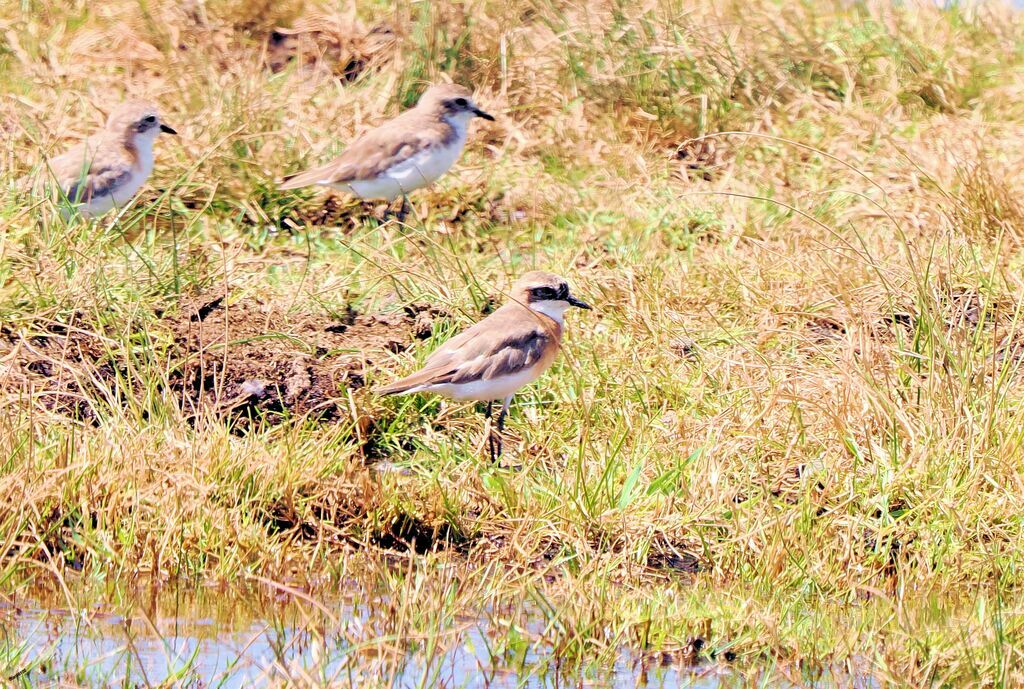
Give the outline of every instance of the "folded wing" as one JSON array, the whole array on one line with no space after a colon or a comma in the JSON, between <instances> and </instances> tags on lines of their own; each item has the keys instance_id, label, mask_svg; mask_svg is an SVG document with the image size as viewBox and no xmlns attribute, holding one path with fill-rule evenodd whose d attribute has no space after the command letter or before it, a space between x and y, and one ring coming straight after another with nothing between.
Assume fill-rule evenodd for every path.
<instances>
[{"instance_id":1,"label":"folded wing","mask_svg":"<svg viewBox=\"0 0 1024 689\"><path fill-rule=\"evenodd\" d=\"M387 124L372 130L354 142L337 158L322 166L284 177L278 188L285 190L312 185L341 185L354 181L374 179L389 169L404 162L436 142L436 137L420 127L404 127L403 115ZM400 136L396 136L397 130L402 132ZM416 114L411 111L405 114Z\"/></svg>"},{"instance_id":2,"label":"folded wing","mask_svg":"<svg viewBox=\"0 0 1024 689\"><path fill-rule=\"evenodd\" d=\"M132 172L130 166L117 166L119 167L105 169L97 173L89 174L70 183L61 185L62 190L69 200L76 203L88 203L95 197L100 197L110 195L119 187L129 181Z\"/></svg>"},{"instance_id":3,"label":"folded wing","mask_svg":"<svg viewBox=\"0 0 1024 689\"><path fill-rule=\"evenodd\" d=\"M111 154L101 155L91 145L79 145L64 154L53 159L50 163L50 168L63 195L70 201L76 203L88 203L95 197L100 197L112 194L120 186L128 182L132 175L133 161L122 155Z\"/></svg>"},{"instance_id":4,"label":"folded wing","mask_svg":"<svg viewBox=\"0 0 1024 689\"><path fill-rule=\"evenodd\" d=\"M449 341L430 356L421 370L414 374L376 390L380 394L388 395L401 393L425 386L449 384L461 384L484 380L492 380L517 373L537 365L549 351L556 334L550 331L541 323L521 325L504 330L488 326L481 322Z\"/></svg>"}]
</instances>

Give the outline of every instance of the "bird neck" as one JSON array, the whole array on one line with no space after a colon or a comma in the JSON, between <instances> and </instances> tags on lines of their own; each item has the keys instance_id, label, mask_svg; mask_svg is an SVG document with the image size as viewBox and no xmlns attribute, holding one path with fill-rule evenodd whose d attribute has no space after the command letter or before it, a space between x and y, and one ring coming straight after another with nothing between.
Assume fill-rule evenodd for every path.
<instances>
[{"instance_id":1,"label":"bird neck","mask_svg":"<svg viewBox=\"0 0 1024 689\"><path fill-rule=\"evenodd\" d=\"M564 314L569 305L567 302L560 300L541 300L529 303L528 307L532 310L545 316L556 322L561 327L564 323Z\"/></svg>"},{"instance_id":2,"label":"bird neck","mask_svg":"<svg viewBox=\"0 0 1024 689\"><path fill-rule=\"evenodd\" d=\"M447 113L442 115L441 119L451 126L454 131L456 140L463 145L467 137L469 122L474 116L473 113L466 111L461 111L456 113Z\"/></svg>"},{"instance_id":3,"label":"bird neck","mask_svg":"<svg viewBox=\"0 0 1024 689\"><path fill-rule=\"evenodd\" d=\"M154 160L154 156L153 152L155 140L160 130L154 129L146 132L129 135L124 138L124 144L125 148L132 156L140 168L148 173L152 171Z\"/></svg>"}]
</instances>

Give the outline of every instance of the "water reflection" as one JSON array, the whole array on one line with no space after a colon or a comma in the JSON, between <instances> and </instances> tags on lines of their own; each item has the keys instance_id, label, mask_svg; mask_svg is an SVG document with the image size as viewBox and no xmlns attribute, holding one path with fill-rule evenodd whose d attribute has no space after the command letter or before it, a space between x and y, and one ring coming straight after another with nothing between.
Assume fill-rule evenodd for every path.
<instances>
[{"instance_id":1,"label":"water reflection","mask_svg":"<svg viewBox=\"0 0 1024 689\"><path fill-rule=\"evenodd\" d=\"M289 686L514 687L597 686L716 687L733 684L724 665L682 667L642 662L623 651L612 668L588 668L583 675L565 676L550 648L537 641L540 623L526 615L511 620L492 614L477 618L453 618L439 621L430 633L401 638L386 631L395 626L377 619L389 609L386 601L339 596L322 603L300 591L258 587L242 593L199 588L150 588L79 597L63 592L42 592L0 604L0 667L6 677L28 687L61 680L71 686L152 686L241 688ZM82 606L76 601L107 599L107 603Z\"/></svg>"}]
</instances>

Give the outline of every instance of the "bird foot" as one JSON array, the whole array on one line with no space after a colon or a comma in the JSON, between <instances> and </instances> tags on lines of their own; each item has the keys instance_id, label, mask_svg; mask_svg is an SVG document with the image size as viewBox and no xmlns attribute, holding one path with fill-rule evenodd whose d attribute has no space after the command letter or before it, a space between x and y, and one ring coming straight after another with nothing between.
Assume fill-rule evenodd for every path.
<instances>
[{"instance_id":1,"label":"bird foot","mask_svg":"<svg viewBox=\"0 0 1024 689\"><path fill-rule=\"evenodd\" d=\"M492 463L497 463L501 456L503 451L503 437L501 432L494 428L489 427L488 432L487 441L489 457Z\"/></svg>"},{"instance_id":2,"label":"bird foot","mask_svg":"<svg viewBox=\"0 0 1024 689\"><path fill-rule=\"evenodd\" d=\"M407 199L403 198L402 204L397 211L393 210L393 205L390 201L386 206L380 221L386 223L393 219L399 226L403 225L410 209Z\"/></svg>"}]
</instances>

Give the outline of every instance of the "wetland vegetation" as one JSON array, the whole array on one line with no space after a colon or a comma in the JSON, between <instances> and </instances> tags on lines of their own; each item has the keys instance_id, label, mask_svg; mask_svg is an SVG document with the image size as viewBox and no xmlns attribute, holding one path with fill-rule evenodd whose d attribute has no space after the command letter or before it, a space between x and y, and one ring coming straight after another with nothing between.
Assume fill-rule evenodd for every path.
<instances>
[{"instance_id":1,"label":"wetland vegetation","mask_svg":"<svg viewBox=\"0 0 1024 689\"><path fill-rule=\"evenodd\" d=\"M999 4L943 9L913 2L498 2L10 0L0 6L0 539L0 681L16 686L636 686L736 686L1007 687L1024 685L1024 458L1023 303L1024 21ZM411 372L437 345L493 309L516 276L536 268L561 273L594 309L570 320L560 360L512 406L501 463L488 461L484 423L472 407L419 396L380 400L369 389ZM281 192L274 181L337 154L352 137L414 103L425 83L449 79L469 86L497 121L476 123L462 160L432 188L414 193L404 226L383 217L383 208L313 189ZM150 97L181 136L158 142L154 174L130 207L95 221L63 220L54 205L16 182L101 125L106 108L129 95Z\"/></svg>"}]
</instances>

